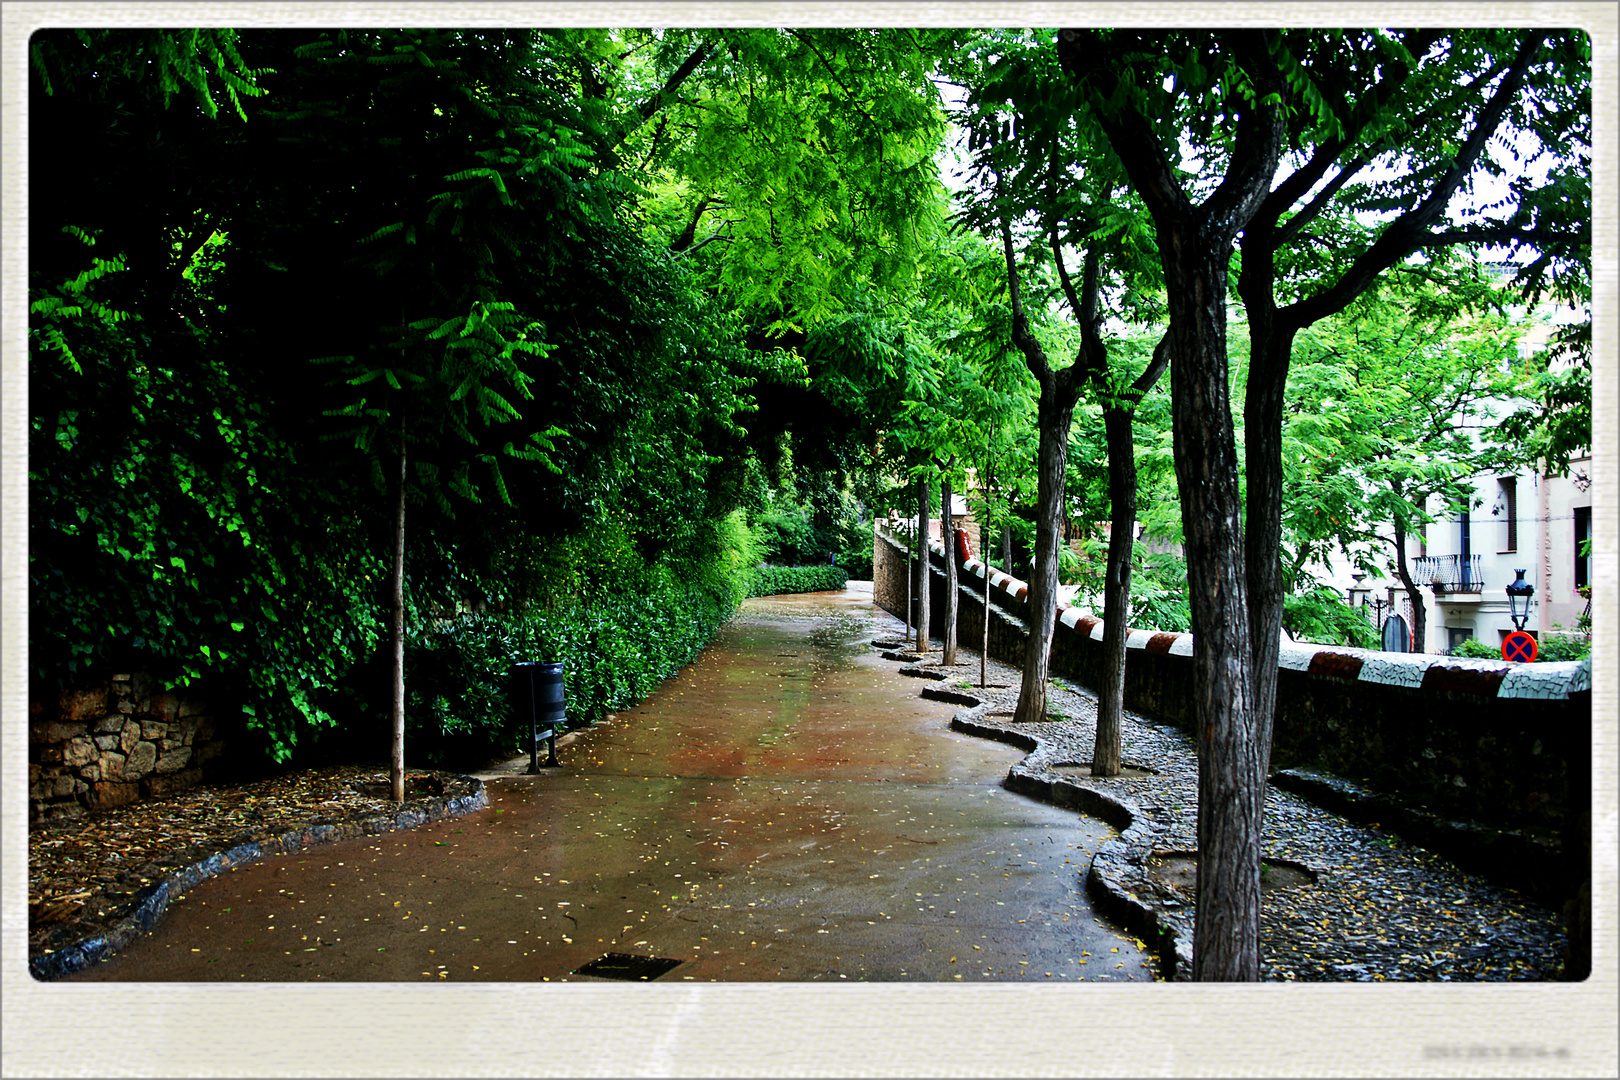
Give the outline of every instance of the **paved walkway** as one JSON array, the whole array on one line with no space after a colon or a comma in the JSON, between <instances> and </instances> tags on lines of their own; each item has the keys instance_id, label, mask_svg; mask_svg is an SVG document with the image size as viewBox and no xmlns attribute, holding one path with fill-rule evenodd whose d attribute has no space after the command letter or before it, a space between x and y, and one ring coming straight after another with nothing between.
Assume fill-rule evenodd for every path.
<instances>
[{"instance_id":1,"label":"paved walkway","mask_svg":"<svg viewBox=\"0 0 1620 1080\"><path fill-rule=\"evenodd\" d=\"M975 688L980 658L964 649L952 671L870 643L899 640L903 626L854 590L833 604L789 596L754 602L714 648L640 707L566 741L563 770L526 778L526 757L487 774L490 809L403 832L345 840L239 867L189 889L172 904L155 930L75 978L103 980L597 980L571 973L610 952L681 961L660 980L1085 980L1183 974L1190 956L1196 775L1193 747L1183 733L1127 713L1124 777L1089 778L1096 704L1087 692L1056 679L1050 700L1061 721L1012 725L1018 671L991 660L988 691ZM1381 830L1355 824L1275 788L1267 797L1262 955L1266 975L1277 980L1551 980L1561 969L1562 935L1557 914ZM1073 812L1079 806L1111 820L1122 833ZM1124 927L1164 952L1158 965ZM1089 905L1093 894L1118 921L1113 927Z\"/></svg>"},{"instance_id":2,"label":"paved walkway","mask_svg":"<svg viewBox=\"0 0 1620 1080\"><path fill-rule=\"evenodd\" d=\"M1098 821L1010 792L1001 781L1023 754L1011 746L950 730L954 706L918 697L918 680L899 677L869 644L887 617L871 608L869 592L752 600L702 657L637 707L577 735L560 749L565 768L532 778L519 773L525 758L487 776L489 809L404 832L340 841L232 869L185 892L151 932L73 980L297 981L442 980L579 981L645 973L665 981L1073 981L1152 979L1152 955L1093 911L1080 875L1115 831ZM668 970L638 969L625 956L679 962ZM618 957L593 973L574 974L603 957Z\"/></svg>"}]
</instances>

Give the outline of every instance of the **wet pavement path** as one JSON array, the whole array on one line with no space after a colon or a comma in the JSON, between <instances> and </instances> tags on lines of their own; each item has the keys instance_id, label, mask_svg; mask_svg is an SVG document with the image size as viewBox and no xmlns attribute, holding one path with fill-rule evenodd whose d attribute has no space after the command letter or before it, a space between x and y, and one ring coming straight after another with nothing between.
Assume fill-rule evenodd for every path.
<instances>
[{"instance_id":1,"label":"wet pavement path","mask_svg":"<svg viewBox=\"0 0 1620 1080\"><path fill-rule=\"evenodd\" d=\"M233 870L184 894L154 931L77 979L221 981L603 980L570 972L609 953L680 960L660 980L1082 981L1153 978L1149 954L1093 913L1080 877L1098 846L1114 834L1105 824L1004 791L1000 782L1021 751L947 730L953 706L918 699L916 681L902 678L869 647L879 618L867 594L852 592L751 599L704 654L640 705L578 735L560 750L564 767L537 777L506 775L489 779L490 809L412 831L337 843Z\"/></svg>"}]
</instances>

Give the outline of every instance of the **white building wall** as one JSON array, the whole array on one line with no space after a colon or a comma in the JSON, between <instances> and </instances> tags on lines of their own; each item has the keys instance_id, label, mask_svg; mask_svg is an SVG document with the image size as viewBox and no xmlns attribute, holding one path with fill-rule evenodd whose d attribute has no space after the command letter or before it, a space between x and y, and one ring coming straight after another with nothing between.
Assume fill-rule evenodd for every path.
<instances>
[{"instance_id":1,"label":"white building wall","mask_svg":"<svg viewBox=\"0 0 1620 1080\"><path fill-rule=\"evenodd\" d=\"M1469 553L1479 556L1481 585L1479 593L1443 592L1430 605L1427 633L1428 652L1446 652L1466 634L1496 648L1513 628L1505 590L1521 568L1536 592L1526 629L1542 636L1573 630L1587 602L1576 590L1576 509L1591 506L1589 457L1573 461L1569 477L1546 477L1529 470L1512 476L1486 475L1476 478L1469 518ZM1455 518L1430 524L1424 535L1429 556L1464 555L1463 523ZM1509 536L1502 480L1511 480L1516 491L1515 536Z\"/></svg>"}]
</instances>

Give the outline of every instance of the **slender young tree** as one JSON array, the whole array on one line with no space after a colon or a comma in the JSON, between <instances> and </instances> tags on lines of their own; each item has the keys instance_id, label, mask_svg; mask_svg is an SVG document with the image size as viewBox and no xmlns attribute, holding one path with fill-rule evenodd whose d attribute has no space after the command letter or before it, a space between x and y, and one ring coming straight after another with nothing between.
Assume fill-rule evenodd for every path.
<instances>
[{"instance_id":1,"label":"slender young tree","mask_svg":"<svg viewBox=\"0 0 1620 1080\"><path fill-rule=\"evenodd\" d=\"M1091 767L1093 776L1116 776L1122 767L1123 702L1132 571L1136 538L1137 481L1133 416L1136 404L1156 384L1169 362L1164 337L1148 367L1121 393L1115 394L1111 386L1097 387L1106 394L1103 415L1109 463L1110 532L1104 592L1103 674L1097 690L1098 716ZM1092 370L1093 383L1106 383L1107 374Z\"/></svg>"},{"instance_id":2,"label":"slender young tree","mask_svg":"<svg viewBox=\"0 0 1620 1080\"><path fill-rule=\"evenodd\" d=\"M388 586L389 603L390 729L390 796L395 803L403 803L405 796L405 647L406 635L405 576L406 508L408 484L408 452L406 446L406 420L402 409L396 472L392 478L393 538Z\"/></svg>"},{"instance_id":3,"label":"slender young tree","mask_svg":"<svg viewBox=\"0 0 1620 1080\"><path fill-rule=\"evenodd\" d=\"M1036 420L1040 436L1035 568L1031 579L1032 631L1016 716L1027 721L1043 716L1061 551L1067 536L1066 484L1071 427L1080 395L1088 389L1104 408L1112 523L1104 590L1104 678L1098 689L1101 719L1092 765L1094 776L1118 774L1125 653L1133 549L1136 488L1132 415L1142 397L1155 385L1169 362L1164 348L1133 381L1112 370L1103 327L1105 314L1140 314L1143 295L1156 287L1154 260L1142 252L1149 235L1143 210L1118 188L1119 166L1078 94L1055 63L1046 44L1027 35L997 33L959 60L953 68L970 89L960 116L975 155L974 172L985 190L964 209L968 222L1000 233L1015 316L1011 335L1041 389ZM1013 221L1034 220L1025 262L1052 268L1078 334L1072 363L1056 369L1039 337L1029 330L1024 294L1032 267L1020 268L1014 253ZM1070 278L1064 250L1083 251L1079 283Z\"/></svg>"},{"instance_id":4,"label":"slender young tree","mask_svg":"<svg viewBox=\"0 0 1620 1080\"><path fill-rule=\"evenodd\" d=\"M1070 431L1085 372L1077 363L1055 370L1031 328L1024 306L1010 222L1003 217L1001 230L1008 277L1008 293L1013 316L1011 334L1039 387L1037 422L1040 446L1037 459L1037 531L1029 598L1031 612L1030 631L1014 722L1029 722L1044 719L1058 584L1058 523L1063 518L1067 452Z\"/></svg>"},{"instance_id":5,"label":"slender young tree","mask_svg":"<svg viewBox=\"0 0 1620 1080\"><path fill-rule=\"evenodd\" d=\"M930 584L931 576L928 543L929 502L927 481L920 474L915 483L915 506L917 513L916 551L917 555L915 592L918 614L915 641L915 652L926 655L930 648Z\"/></svg>"},{"instance_id":6,"label":"slender young tree","mask_svg":"<svg viewBox=\"0 0 1620 1080\"><path fill-rule=\"evenodd\" d=\"M952 488L950 471L955 459L947 465L941 481L942 531L946 553L946 605L943 615L943 627L941 665L949 667L956 665L958 601L957 591L958 585L957 548L952 511Z\"/></svg>"},{"instance_id":7,"label":"slender young tree","mask_svg":"<svg viewBox=\"0 0 1620 1080\"><path fill-rule=\"evenodd\" d=\"M982 597L981 658L979 680L979 686L982 690L987 687L987 660L990 649L990 565L988 559L988 549L985 544L985 530L981 525L981 557L984 573L984 585ZM989 509L993 502L994 482L993 472L987 459L985 475L985 517L989 518Z\"/></svg>"}]
</instances>

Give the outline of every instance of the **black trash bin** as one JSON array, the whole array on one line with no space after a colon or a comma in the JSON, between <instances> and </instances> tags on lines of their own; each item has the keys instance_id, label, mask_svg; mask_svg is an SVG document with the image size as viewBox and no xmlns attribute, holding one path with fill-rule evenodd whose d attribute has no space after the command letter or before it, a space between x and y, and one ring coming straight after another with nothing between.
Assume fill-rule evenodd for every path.
<instances>
[{"instance_id":1,"label":"black trash bin","mask_svg":"<svg viewBox=\"0 0 1620 1080\"><path fill-rule=\"evenodd\" d=\"M520 728L526 720L531 729L530 751L530 773L537 773L542 765L539 759L539 742L544 739L548 744L547 766L559 766L556 754L556 740L559 728L565 724L563 662L521 662L513 666L512 702L516 721Z\"/></svg>"}]
</instances>

